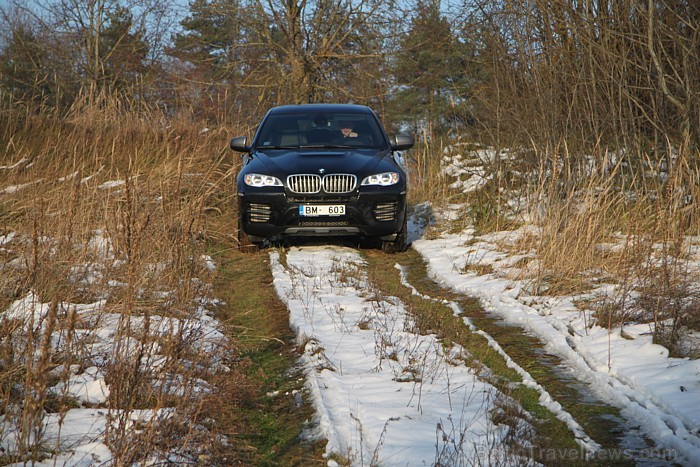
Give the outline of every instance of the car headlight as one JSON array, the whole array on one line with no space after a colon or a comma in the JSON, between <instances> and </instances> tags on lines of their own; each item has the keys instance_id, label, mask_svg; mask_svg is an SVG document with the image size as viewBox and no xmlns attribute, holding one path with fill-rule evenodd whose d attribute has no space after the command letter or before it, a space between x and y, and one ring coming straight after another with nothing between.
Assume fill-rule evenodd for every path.
<instances>
[{"instance_id":1,"label":"car headlight","mask_svg":"<svg viewBox=\"0 0 700 467\"><path fill-rule=\"evenodd\" d=\"M283 185L280 179L272 176L252 173L253 174L246 174L244 178L245 184L252 187L284 186Z\"/></svg>"},{"instance_id":2,"label":"car headlight","mask_svg":"<svg viewBox=\"0 0 700 467\"><path fill-rule=\"evenodd\" d=\"M377 174L369 176L363 179L361 183L362 186L370 185L389 186L398 183L399 179L399 174L395 172L387 172L385 173Z\"/></svg>"}]
</instances>

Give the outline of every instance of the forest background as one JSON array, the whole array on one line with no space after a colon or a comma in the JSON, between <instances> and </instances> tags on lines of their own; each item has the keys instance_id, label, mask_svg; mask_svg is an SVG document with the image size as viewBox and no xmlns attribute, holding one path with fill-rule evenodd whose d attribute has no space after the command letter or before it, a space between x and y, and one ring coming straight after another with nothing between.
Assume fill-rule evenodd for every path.
<instances>
[{"instance_id":1,"label":"forest background","mask_svg":"<svg viewBox=\"0 0 700 467\"><path fill-rule=\"evenodd\" d=\"M253 125L272 104L314 102L352 102L373 106L388 124L435 137L470 134L496 147L523 145L552 156L566 146L570 163L579 155L624 148L631 165L640 160L661 160L670 146L686 150L700 144L700 77L699 42L700 5L684 0L644 1L465 1L461 2L369 0L198 0L186 3L163 0L39 0L31 2L5 0L0 10L0 87L3 108L22 106L30 113L66 115L78 105L103 105L117 95L132 109L162 109L168 117L183 114L190 118L231 125Z\"/></svg>"}]
</instances>

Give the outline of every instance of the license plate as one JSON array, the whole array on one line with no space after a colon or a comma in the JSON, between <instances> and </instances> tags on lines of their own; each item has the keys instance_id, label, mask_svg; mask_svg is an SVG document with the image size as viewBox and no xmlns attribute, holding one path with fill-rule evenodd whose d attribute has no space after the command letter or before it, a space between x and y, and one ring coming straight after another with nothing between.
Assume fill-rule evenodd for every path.
<instances>
[{"instance_id":1,"label":"license plate","mask_svg":"<svg viewBox=\"0 0 700 467\"><path fill-rule=\"evenodd\" d=\"M345 205L299 205L299 215L305 217L328 216L340 216L345 215Z\"/></svg>"}]
</instances>

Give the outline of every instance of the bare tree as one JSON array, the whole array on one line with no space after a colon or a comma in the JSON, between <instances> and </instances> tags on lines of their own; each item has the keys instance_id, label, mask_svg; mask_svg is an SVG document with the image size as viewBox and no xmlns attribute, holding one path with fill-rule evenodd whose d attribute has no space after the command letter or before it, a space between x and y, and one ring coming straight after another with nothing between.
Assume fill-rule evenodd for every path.
<instances>
[{"instance_id":1,"label":"bare tree","mask_svg":"<svg viewBox=\"0 0 700 467\"><path fill-rule=\"evenodd\" d=\"M503 2L477 2L482 24L488 26L486 53L480 57L483 65L492 69L491 82L482 88L474 103L483 107L479 117L487 128L508 128L506 133L521 141L554 148L566 141L569 148L624 147L628 156L640 152L662 153L669 142L678 147L700 147L700 98L700 6L695 2L682 0L614 1L571 1L523 0Z\"/></svg>"},{"instance_id":2,"label":"bare tree","mask_svg":"<svg viewBox=\"0 0 700 467\"><path fill-rule=\"evenodd\" d=\"M182 23L184 31L176 36L169 53L190 65L190 85L197 84L208 96L225 95L227 106L237 113L242 106L261 111L274 104L328 101L343 101L381 104L386 97L389 78L386 64L387 50L398 23L391 17L391 2L370 0L195 0L190 5L190 13ZM211 100L221 102L221 96Z\"/></svg>"},{"instance_id":3,"label":"bare tree","mask_svg":"<svg viewBox=\"0 0 700 467\"><path fill-rule=\"evenodd\" d=\"M258 27L264 45L274 51L278 69L284 78L282 100L299 103L318 101L340 96L350 99L354 97L349 87L354 78L352 68L363 61L381 58L382 50L377 48L377 43L387 31L384 27L390 2L382 2L374 0L255 0L254 5L259 19L265 23ZM382 78L374 75L375 80Z\"/></svg>"}]
</instances>

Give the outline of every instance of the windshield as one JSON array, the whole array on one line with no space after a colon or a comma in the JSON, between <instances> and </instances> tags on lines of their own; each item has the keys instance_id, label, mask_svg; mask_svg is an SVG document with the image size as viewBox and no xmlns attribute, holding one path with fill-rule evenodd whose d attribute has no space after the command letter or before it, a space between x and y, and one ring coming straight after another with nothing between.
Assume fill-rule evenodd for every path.
<instances>
[{"instance_id":1,"label":"windshield","mask_svg":"<svg viewBox=\"0 0 700 467\"><path fill-rule=\"evenodd\" d=\"M256 145L258 149L269 148L379 148L387 145L376 119L370 114L348 113L316 113L314 114L288 114L270 115L264 122L260 130Z\"/></svg>"}]
</instances>

